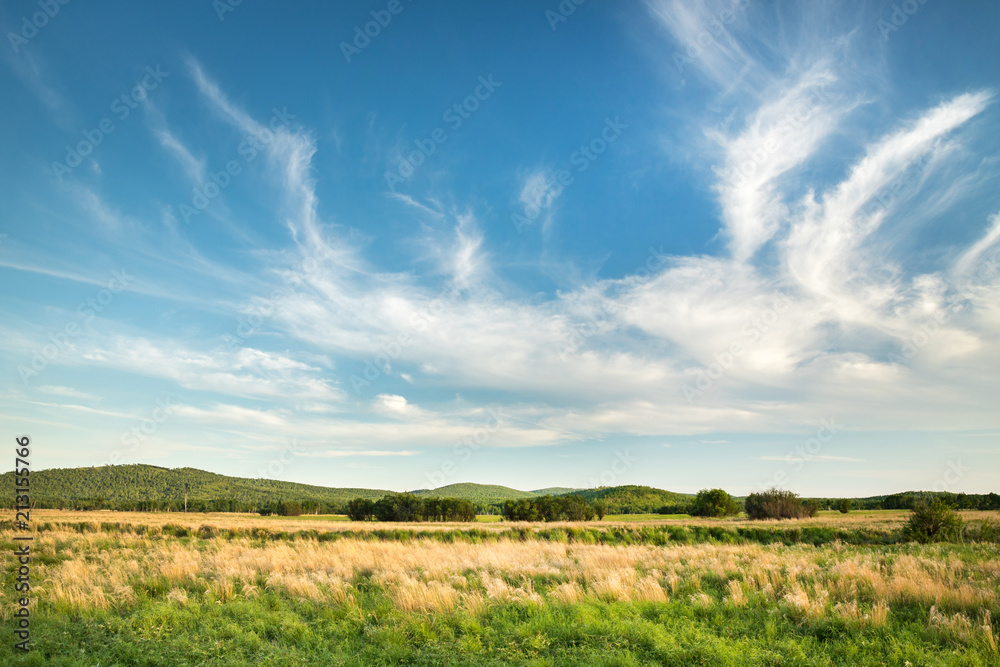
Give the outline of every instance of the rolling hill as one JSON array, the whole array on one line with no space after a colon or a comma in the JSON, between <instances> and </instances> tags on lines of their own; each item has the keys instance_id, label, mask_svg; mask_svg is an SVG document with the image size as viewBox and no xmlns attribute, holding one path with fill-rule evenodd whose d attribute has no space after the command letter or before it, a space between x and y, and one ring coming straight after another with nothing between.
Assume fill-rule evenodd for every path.
<instances>
[{"instance_id":1,"label":"rolling hill","mask_svg":"<svg viewBox=\"0 0 1000 667\"><path fill-rule=\"evenodd\" d=\"M251 511L283 501L313 503L311 511L342 513L348 500L360 497L376 500L393 491L376 489L326 487L266 479L252 479L227 476L192 468L171 469L145 464L37 470L31 472L31 497L36 507L91 509L101 508L133 510L178 510L184 507L185 492L190 510L233 511ZM590 501L605 500L611 513L654 511L665 505L689 502L691 496L643 486L608 487L597 489L580 489L553 487L531 491L522 491L503 486L471 483L457 483L435 489L424 489L412 492L417 496L466 499L481 509L500 506L504 501L548 495L580 495ZM12 471L0 475L0 501L12 505L14 484Z\"/></svg>"},{"instance_id":2,"label":"rolling hill","mask_svg":"<svg viewBox=\"0 0 1000 667\"><path fill-rule=\"evenodd\" d=\"M579 495L591 502L600 500L606 502L609 513L631 513L654 512L663 507L675 507L679 511L686 511L685 507L695 498L691 495L667 491L646 486L630 485L606 487L574 491L573 495Z\"/></svg>"},{"instance_id":3,"label":"rolling hill","mask_svg":"<svg viewBox=\"0 0 1000 667\"><path fill-rule=\"evenodd\" d=\"M550 495L564 495L576 492L584 491L584 489L565 487L550 487L548 488L540 489L531 491L531 493L537 496Z\"/></svg>"},{"instance_id":4,"label":"rolling hill","mask_svg":"<svg viewBox=\"0 0 1000 667\"><path fill-rule=\"evenodd\" d=\"M536 497L537 493L516 490L508 487L497 485L488 485L472 483L457 483L430 490L425 489L413 492L418 496L465 499L481 505L488 504L500 504L507 500L513 500Z\"/></svg>"},{"instance_id":5,"label":"rolling hill","mask_svg":"<svg viewBox=\"0 0 1000 667\"><path fill-rule=\"evenodd\" d=\"M150 465L137 464L111 466L39 470L31 471L31 498L41 506L79 507L87 505L78 501L100 501L98 505L110 507L129 507L135 504L151 505L157 508L175 508L179 503L182 508L186 490L190 507L199 507L204 503L217 502L216 508L222 509L222 502L228 503L227 508L249 509L280 500L311 501L327 505L342 504L355 497L378 499L390 491L355 488L332 488L266 479L251 479L226 476L192 468L169 469ZM13 471L0 475L3 491L0 496L6 499L10 489L14 489Z\"/></svg>"}]
</instances>

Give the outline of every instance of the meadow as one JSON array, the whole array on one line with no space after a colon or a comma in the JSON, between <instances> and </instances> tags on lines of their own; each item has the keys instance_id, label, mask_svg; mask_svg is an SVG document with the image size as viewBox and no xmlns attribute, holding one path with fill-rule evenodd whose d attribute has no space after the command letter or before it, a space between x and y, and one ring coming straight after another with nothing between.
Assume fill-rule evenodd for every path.
<instances>
[{"instance_id":1,"label":"meadow","mask_svg":"<svg viewBox=\"0 0 1000 667\"><path fill-rule=\"evenodd\" d=\"M882 540L904 522L907 512L823 513L812 519L780 522L670 518L536 525L501 523L387 526L345 522L336 517L261 517L252 515L43 511L32 513L31 653L15 651L9 634L0 647L0 665L507 665L699 665L996 665L1000 607L1000 546L994 541L923 545ZM0 616L9 628L14 608L14 558L6 557L0 591ZM4 513L0 533L4 553L13 554L15 533ZM990 513L964 512L966 522L987 521Z\"/></svg>"}]
</instances>

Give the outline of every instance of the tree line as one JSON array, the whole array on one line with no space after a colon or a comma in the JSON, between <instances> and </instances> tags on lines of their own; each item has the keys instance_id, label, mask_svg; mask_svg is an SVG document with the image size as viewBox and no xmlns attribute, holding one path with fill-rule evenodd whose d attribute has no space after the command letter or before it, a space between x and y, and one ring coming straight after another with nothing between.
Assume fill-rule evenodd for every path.
<instances>
[{"instance_id":1,"label":"tree line","mask_svg":"<svg viewBox=\"0 0 1000 667\"><path fill-rule=\"evenodd\" d=\"M377 501L360 497L348 501L345 512L351 521L385 521L408 522L433 521L461 521L470 522L476 520L476 506L469 500L454 498L419 497L411 493L387 494Z\"/></svg>"}]
</instances>

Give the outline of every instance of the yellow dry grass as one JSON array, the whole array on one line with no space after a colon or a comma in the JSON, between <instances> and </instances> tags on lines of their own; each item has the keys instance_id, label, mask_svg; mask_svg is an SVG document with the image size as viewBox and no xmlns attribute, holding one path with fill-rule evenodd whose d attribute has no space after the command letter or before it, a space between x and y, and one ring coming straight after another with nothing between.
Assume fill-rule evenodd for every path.
<instances>
[{"instance_id":1,"label":"yellow dry grass","mask_svg":"<svg viewBox=\"0 0 1000 667\"><path fill-rule=\"evenodd\" d=\"M191 531L205 525L220 529L240 528L247 529L255 527L292 532L309 529L362 532L388 528L411 528L434 531L469 527L469 523L406 523L389 525L377 523L344 521L342 517L322 516L285 517L238 513L122 512L105 510L99 511L82 511L42 509L32 511L32 522L74 523L85 522L99 526L101 522L109 522L160 527L169 523L185 526ZM750 521L744 518L710 519L693 517L649 520L640 522L642 526L671 525L714 526L735 527L739 526L797 528L816 526L843 528L893 529L902 526L910 514L904 510L858 511L845 515L838 512L821 512L817 517L782 521ZM502 531L513 527L533 529L543 528L637 526L635 522L623 520L606 520L586 522L556 522L543 525L514 522L478 522L473 525L479 530ZM961 511L962 518L973 523L996 519L996 512ZM0 519L14 519L13 510L0 509Z\"/></svg>"}]
</instances>

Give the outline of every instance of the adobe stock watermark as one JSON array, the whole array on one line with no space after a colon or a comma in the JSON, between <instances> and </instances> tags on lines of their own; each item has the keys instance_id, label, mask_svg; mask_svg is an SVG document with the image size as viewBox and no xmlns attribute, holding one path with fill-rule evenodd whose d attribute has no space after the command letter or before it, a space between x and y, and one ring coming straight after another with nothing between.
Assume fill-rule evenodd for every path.
<instances>
[{"instance_id":1,"label":"adobe stock watermark","mask_svg":"<svg viewBox=\"0 0 1000 667\"><path fill-rule=\"evenodd\" d=\"M182 203L177 207L186 225L204 210L232 183L234 178L242 173L244 168L255 160L259 152L271 145L275 141L277 132L288 125L296 116L287 112L287 106L282 109L272 108L272 116L269 122L269 127L262 127L258 133L247 135L237 148L237 152L242 160L234 159L227 161L224 169L209 173L209 180L193 189L190 204Z\"/></svg>"},{"instance_id":2,"label":"adobe stock watermark","mask_svg":"<svg viewBox=\"0 0 1000 667\"><path fill-rule=\"evenodd\" d=\"M69 4L70 0L38 0L37 5L41 11L34 12L30 17L26 15L21 17L21 29L17 32L8 32L7 37L15 54L17 54L22 46L26 45L53 19L60 13L61 7Z\"/></svg>"},{"instance_id":3,"label":"adobe stock watermark","mask_svg":"<svg viewBox=\"0 0 1000 667\"><path fill-rule=\"evenodd\" d=\"M371 10L370 14L373 20L366 22L363 26L355 25L351 42L341 41L339 47L346 61L349 65L354 57L358 55L371 44L372 40L379 36L390 24L394 17L402 13L406 6L400 0L389 0L385 8L377 10Z\"/></svg>"},{"instance_id":4,"label":"adobe stock watermark","mask_svg":"<svg viewBox=\"0 0 1000 667\"><path fill-rule=\"evenodd\" d=\"M903 2L891 5L892 11L887 20L881 19L877 22L877 26L883 39L888 40L889 35L898 30L907 23L910 17L917 13L921 6L926 4L927 0L904 0Z\"/></svg>"},{"instance_id":5,"label":"adobe stock watermark","mask_svg":"<svg viewBox=\"0 0 1000 667\"><path fill-rule=\"evenodd\" d=\"M714 362L699 371L693 387L685 382L682 386L682 391L689 404L694 404L694 399L701 396L732 368L737 359L745 353L749 345L756 342L786 313L790 310L792 303L785 294L779 294L774 300L771 306L748 319L740 329L743 341L734 341L724 350L713 355Z\"/></svg>"},{"instance_id":6,"label":"adobe stock watermark","mask_svg":"<svg viewBox=\"0 0 1000 667\"><path fill-rule=\"evenodd\" d=\"M982 260L977 266L975 280L969 280L959 287L959 292L949 296L946 307L925 320L917 329L903 340L898 353L894 352L889 354L888 359L890 363L903 365L915 358L918 353L933 341L940 332L943 325L950 321L954 315L962 309L964 301L972 297L974 289L985 286L990 279L997 275L1000 268L1000 251L996 251L988 258Z\"/></svg>"},{"instance_id":7,"label":"adobe stock watermark","mask_svg":"<svg viewBox=\"0 0 1000 667\"><path fill-rule=\"evenodd\" d=\"M570 354L574 353L583 345L586 340L600 332L606 325L610 324L610 319L618 315L621 310L613 300L603 301L601 308L594 313L588 314L588 321L583 324L574 325L565 342L558 346L560 360L565 362ZM666 264L668 256L664 253L662 245L657 249L650 246L647 260L622 281L623 286L630 288L642 283L649 279L653 273Z\"/></svg>"},{"instance_id":8,"label":"adobe stock watermark","mask_svg":"<svg viewBox=\"0 0 1000 667\"><path fill-rule=\"evenodd\" d=\"M615 456L609 467L602 472L596 477L590 479L590 488L595 488L616 486L620 476L626 474L639 460L636 456L632 455L629 449L616 451Z\"/></svg>"},{"instance_id":9,"label":"adobe stock watermark","mask_svg":"<svg viewBox=\"0 0 1000 667\"><path fill-rule=\"evenodd\" d=\"M779 141L779 137L783 137L796 130L801 128L812 116L821 103L829 103L829 98L821 86L817 86L810 89L807 99L790 109L778 124L775 133L770 134L762 145L745 161L737 167L734 185L738 186L743 184L782 147Z\"/></svg>"},{"instance_id":10,"label":"adobe stock watermark","mask_svg":"<svg viewBox=\"0 0 1000 667\"><path fill-rule=\"evenodd\" d=\"M30 379L37 376L47 368L50 362L54 361L63 353L71 350L70 340L81 333L81 323L88 324L107 308L114 300L116 295L124 291L134 278L123 269L119 271L112 271L112 279L107 283L107 287L102 289L95 295L79 303L76 310L77 319L72 319L63 326L61 330L49 335L49 342L35 350L29 366L18 364L17 371L26 387Z\"/></svg>"},{"instance_id":11,"label":"adobe stock watermark","mask_svg":"<svg viewBox=\"0 0 1000 667\"><path fill-rule=\"evenodd\" d=\"M693 63L703 56L706 49L719 46L716 39L728 34L726 27L734 22L738 12L745 10L750 4L749 0L734 0L730 9L720 11L718 16L713 18L709 23L707 28L699 32L687 46L684 54L674 51L673 60L679 73L683 73L684 66Z\"/></svg>"},{"instance_id":12,"label":"adobe stock watermark","mask_svg":"<svg viewBox=\"0 0 1000 667\"><path fill-rule=\"evenodd\" d=\"M362 388L368 387L383 375L390 373L392 364L413 341L409 331L402 330L381 346L381 351L366 361L362 375L352 374L349 379L356 395L360 395ZM438 296L411 318L410 327L422 333L427 330L431 318L439 317L460 295L462 290L452 281L447 281Z\"/></svg>"},{"instance_id":13,"label":"adobe stock watermark","mask_svg":"<svg viewBox=\"0 0 1000 667\"><path fill-rule=\"evenodd\" d=\"M569 157L569 163L575 170L577 174L582 174L614 143L619 139L623 132L630 125L623 123L617 115L613 120L609 118L605 118L605 125L595 138L590 140L587 144L581 145ZM559 196L565 188L575 183L575 177L573 171L568 168L562 168L545 188L545 196L552 198ZM514 212L511 217L512 223L519 234L524 228L534 223L541 212L541 207L533 203L526 205L521 213Z\"/></svg>"},{"instance_id":14,"label":"adobe stock watermark","mask_svg":"<svg viewBox=\"0 0 1000 667\"><path fill-rule=\"evenodd\" d=\"M118 465L128 454L134 454L142 443L155 434L160 428L174 413L171 396L166 395L155 401L155 405L148 418L143 419L126 432L122 433L120 440L121 448L116 450L111 453L105 465Z\"/></svg>"},{"instance_id":15,"label":"adobe stock watermark","mask_svg":"<svg viewBox=\"0 0 1000 667\"><path fill-rule=\"evenodd\" d=\"M546 11L544 15L552 31L556 31L560 24L566 22L575 12L578 7L584 4L587 0L562 0L558 5L555 10L550 9Z\"/></svg>"},{"instance_id":16,"label":"adobe stock watermark","mask_svg":"<svg viewBox=\"0 0 1000 667\"><path fill-rule=\"evenodd\" d=\"M414 140L415 149L411 151L399 161L395 171L384 171L384 178L388 187L394 192L397 185L405 183L428 158L436 152L439 146L447 141L449 134L444 128L437 127L424 137ZM446 109L442 115L443 122L447 124L451 132L457 131L503 84L495 80L492 73L486 76L479 76L477 80L478 84L471 94Z\"/></svg>"},{"instance_id":17,"label":"adobe stock watermark","mask_svg":"<svg viewBox=\"0 0 1000 667\"><path fill-rule=\"evenodd\" d=\"M285 470L285 466L290 464L298 457L306 453L304 449L300 448L298 441L294 439L289 439L286 442L279 455L275 458L267 462L266 466L258 468L256 478L278 480Z\"/></svg>"},{"instance_id":18,"label":"adobe stock watermark","mask_svg":"<svg viewBox=\"0 0 1000 667\"><path fill-rule=\"evenodd\" d=\"M228 348L234 351L240 349L249 337L261 329L266 319L274 315L288 296L292 283L315 274L319 267L319 263L314 258L310 257L302 262L301 271L288 275L283 276L284 287L274 289L268 297L260 298L253 303L246 313L241 314L237 319L237 325L233 335L225 335L224 340Z\"/></svg>"},{"instance_id":19,"label":"adobe stock watermark","mask_svg":"<svg viewBox=\"0 0 1000 667\"><path fill-rule=\"evenodd\" d=\"M80 131L84 138L73 146L69 145L65 146L66 154L63 162L53 161L52 166L53 174L60 180L81 164L86 157L92 154L97 146L101 145L106 138L115 131L116 127L111 117L103 117L93 129L87 129ZM114 98L109 106L109 110L121 121L125 121L138 106L147 99L149 93L156 89L170 73L161 71L160 65L153 67L147 66L145 70L147 74L126 92Z\"/></svg>"},{"instance_id":20,"label":"adobe stock watermark","mask_svg":"<svg viewBox=\"0 0 1000 667\"><path fill-rule=\"evenodd\" d=\"M461 462L468 462L474 454L487 444L494 434L504 427L510 415L504 414L502 407L487 409L492 418L471 433L454 443L452 450L453 455ZM432 488L443 486L449 478L457 473L459 467L451 457L442 462L439 470L426 473L426 477Z\"/></svg>"},{"instance_id":21,"label":"adobe stock watermark","mask_svg":"<svg viewBox=\"0 0 1000 667\"><path fill-rule=\"evenodd\" d=\"M972 469L968 466L964 466L960 459L952 461L948 461L948 468L943 474L932 486L932 490L936 492L944 492L954 487Z\"/></svg>"},{"instance_id":22,"label":"adobe stock watermark","mask_svg":"<svg viewBox=\"0 0 1000 667\"><path fill-rule=\"evenodd\" d=\"M778 487L782 487L789 482L790 474L800 472L805 464L816 459L820 454L824 446L832 441L836 435L844 429L844 425L837 423L836 418L832 417L828 419L820 419L820 425L814 436L790 450L783 459L790 470L779 470L774 473L770 481L758 483L758 487L763 490Z\"/></svg>"},{"instance_id":23,"label":"adobe stock watermark","mask_svg":"<svg viewBox=\"0 0 1000 667\"><path fill-rule=\"evenodd\" d=\"M931 162L931 154L927 153L912 163L891 183L882 188L872 199L876 200L865 210L865 222L869 225L874 222L879 214L888 210L890 205L900 197L914 182L918 180L923 168Z\"/></svg>"},{"instance_id":24,"label":"adobe stock watermark","mask_svg":"<svg viewBox=\"0 0 1000 667\"><path fill-rule=\"evenodd\" d=\"M242 4L243 0L213 0L212 6L216 13L220 22L224 22L227 14L233 12L236 8Z\"/></svg>"}]
</instances>

